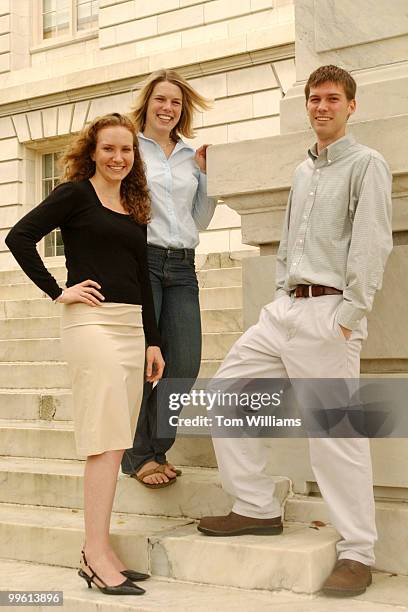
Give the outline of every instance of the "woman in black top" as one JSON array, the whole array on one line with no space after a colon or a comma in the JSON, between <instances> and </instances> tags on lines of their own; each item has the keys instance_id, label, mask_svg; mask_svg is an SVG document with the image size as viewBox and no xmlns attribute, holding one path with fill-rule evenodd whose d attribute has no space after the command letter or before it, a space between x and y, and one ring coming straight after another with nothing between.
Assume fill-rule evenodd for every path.
<instances>
[{"instance_id":1,"label":"woman in black top","mask_svg":"<svg viewBox=\"0 0 408 612\"><path fill-rule=\"evenodd\" d=\"M79 573L91 587L92 582L104 592L111 594L141 594L145 591L131 582L149 577L125 568L112 549L109 540L109 525L119 466L124 450L132 444L142 394L145 359L147 381L154 382L161 377L164 365L160 349L160 339L156 324L146 256L146 225L149 220L150 205L146 182L134 127L128 118L115 113L95 120L77 136L62 159L64 170L62 182L43 202L20 220L7 236L6 243L26 274L55 301L63 304L62 329L63 349L71 371L76 445L79 454L86 456L84 489L85 544ZM44 265L36 249L36 243L57 226L61 229L68 273L67 288L62 290Z\"/></svg>"}]
</instances>

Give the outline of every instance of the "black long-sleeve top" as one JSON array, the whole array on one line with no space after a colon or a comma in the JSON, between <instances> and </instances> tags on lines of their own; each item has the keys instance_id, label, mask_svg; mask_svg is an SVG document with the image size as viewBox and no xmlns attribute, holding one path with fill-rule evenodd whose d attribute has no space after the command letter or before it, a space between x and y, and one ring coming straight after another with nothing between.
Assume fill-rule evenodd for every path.
<instances>
[{"instance_id":1,"label":"black long-sleeve top","mask_svg":"<svg viewBox=\"0 0 408 612\"><path fill-rule=\"evenodd\" d=\"M161 342L155 319L153 299L147 264L147 235L146 226L138 224L131 216L114 211L102 205L89 179L78 182L68 182L56 187L46 199L21 219L11 230L6 238L6 244L25 273L36 285L53 299L57 298L62 291L55 279L46 268L36 249L36 244L47 234L56 228L60 227L65 249L66 266L68 273L66 287L88 280L98 281L106 302L141 304L144 330L146 339L148 345L160 346Z\"/></svg>"}]
</instances>

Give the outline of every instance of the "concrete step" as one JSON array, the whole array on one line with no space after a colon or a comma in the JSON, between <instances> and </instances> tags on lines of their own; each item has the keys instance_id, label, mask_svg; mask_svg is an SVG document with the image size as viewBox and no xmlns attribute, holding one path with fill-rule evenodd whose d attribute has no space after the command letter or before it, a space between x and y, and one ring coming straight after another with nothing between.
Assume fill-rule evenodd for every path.
<instances>
[{"instance_id":1,"label":"concrete step","mask_svg":"<svg viewBox=\"0 0 408 612\"><path fill-rule=\"evenodd\" d=\"M43 362L24 362L0 362L0 389L25 389L29 388L36 389L54 389L69 388L71 383L66 363L53 361ZM201 363L199 374L199 378L211 378L218 369L221 363L221 359L204 359Z\"/></svg>"},{"instance_id":2,"label":"concrete step","mask_svg":"<svg viewBox=\"0 0 408 612\"><path fill-rule=\"evenodd\" d=\"M28 284L32 284L30 280L24 272L19 267L12 270L4 270L0 271L0 287L5 285ZM47 264L47 260L45 260L48 269L53 276L58 279L66 279L66 268L63 264L55 266L50 266Z\"/></svg>"},{"instance_id":3,"label":"concrete step","mask_svg":"<svg viewBox=\"0 0 408 612\"><path fill-rule=\"evenodd\" d=\"M378 539L375 550L376 560L375 567L379 570L400 574L408 575L408 536L406 527L408 523L408 503L401 501L382 501L376 500L376 522L378 534ZM329 513L327 505L321 497L312 497L296 495L288 500L285 507L285 519L288 523L295 522L310 523L314 520L329 524Z\"/></svg>"},{"instance_id":4,"label":"concrete step","mask_svg":"<svg viewBox=\"0 0 408 612\"><path fill-rule=\"evenodd\" d=\"M196 530L196 525L188 519L157 518L114 513L111 522L112 543L125 564L143 571L151 571L153 575L204 584L274 590L285 589L301 593L313 593L319 590L335 561L335 543L339 536L330 528L316 530L300 525L289 525L281 536L242 536L238 538L212 538L204 536ZM83 519L81 510L55 509L8 504L0 504L0 558L51 564L67 567L77 567L79 551L83 541Z\"/></svg>"},{"instance_id":5,"label":"concrete step","mask_svg":"<svg viewBox=\"0 0 408 612\"><path fill-rule=\"evenodd\" d=\"M232 499L221 487L217 470L209 469L183 467L183 473L175 484L166 489L161 489L153 492L140 484L134 479L120 474L114 504L114 512L155 516L199 518L208 515L228 514L232 506ZM26 504L28 500L33 505L52 507L83 508L83 475L84 465L82 461L9 457L0 457L0 477L2 484L0 491L0 503ZM277 496L283 504L289 492L289 480L282 477L276 477Z\"/></svg>"},{"instance_id":6,"label":"concrete step","mask_svg":"<svg viewBox=\"0 0 408 612\"><path fill-rule=\"evenodd\" d=\"M221 253L214 253L206 255L196 255L196 263L197 275L202 278L211 277L213 272L221 270L221 277L224 273L227 277L230 270L238 270L238 279L242 263L243 254L238 252L237 254ZM0 286L20 284L28 284L31 282L21 268L17 267L12 270L0 270ZM45 259L46 266L53 276L57 279L65 280L67 272L64 264L50 266ZM249 254L244 255L249 257Z\"/></svg>"},{"instance_id":7,"label":"concrete step","mask_svg":"<svg viewBox=\"0 0 408 612\"><path fill-rule=\"evenodd\" d=\"M62 420L64 421L72 419L72 397L70 389L0 389L0 407L2 419L35 420L39 419L50 420Z\"/></svg>"},{"instance_id":8,"label":"concrete step","mask_svg":"<svg viewBox=\"0 0 408 612\"><path fill-rule=\"evenodd\" d=\"M211 309L216 308L242 308L242 290L240 286L222 286L220 287L206 287L200 290L200 300L201 308ZM44 301L54 308L55 312L55 306L49 298L34 285L28 285L23 284L19 285L12 285L0 287L1 312L3 312L2 317L4 318L6 310L6 302L10 300L14 301L38 299L47 297Z\"/></svg>"},{"instance_id":9,"label":"concrete step","mask_svg":"<svg viewBox=\"0 0 408 612\"><path fill-rule=\"evenodd\" d=\"M47 459L61 459L76 460L77 456L75 447L72 421L19 420L3 419L0 422L0 452L2 456L6 456ZM172 456L172 460L177 460L178 465L191 465L194 458L192 451L196 446L198 450L201 444L204 459L211 453L213 457L212 444L209 438L195 437L179 437L176 443L182 447L177 452L179 457ZM213 467L206 464L200 464L204 467Z\"/></svg>"},{"instance_id":10,"label":"concrete step","mask_svg":"<svg viewBox=\"0 0 408 612\"><path fill-rule=\"evenodd\" d=\"M59 338L35 338L33 339L16 339L0 340L0 353L2 361L15 362L59 361L63 360L62 346ZM203 359L223 359L235 341L239 339L240 333L229 332L227 333L218 333L204 334L203 338L202 355Z\"/></svg>"},{"instance_id":11,"label":"concrete step","mask_svg":"<svg viewBox=\"0 0 408 612\"><path fill-rule=\"evenodd\" d=\"M327 599L323 597L289 593L253 590L195 584L157 577L153 577L143 584L147 594L141 597L106 596L95 587L89 590L73 569L27 562L2 559L0 563L0 591L63 591L63 612L209 612L277 612L327 612ZM406 591L408 587L407 581L401 578L375 574L373 585L366 594L353 601L334 600L330 602L330 612L348 612L354 603L360 612L396 612L395 606L407 603ZM41 608L30 608L37 611ZM386 605L391 601L394 605Z\"/></svg>"},{"instance_id":12,"label":"concrete step","mask_svg":"<svg viewBox=\"0 0 408 612\"><path fill-rule=\"evenodd\" d=\"M15 305L7 319L0 317L0 339L11 339L20 338L24 339L35 338L60 338L60 305L44 300L28 300L26 301L11 301L5 304ZM240 332L242 328L242 310L238 308L226 308L224 309L202 309L201 314L203 333L228 332Z\"/></svg>"}]
</instances>

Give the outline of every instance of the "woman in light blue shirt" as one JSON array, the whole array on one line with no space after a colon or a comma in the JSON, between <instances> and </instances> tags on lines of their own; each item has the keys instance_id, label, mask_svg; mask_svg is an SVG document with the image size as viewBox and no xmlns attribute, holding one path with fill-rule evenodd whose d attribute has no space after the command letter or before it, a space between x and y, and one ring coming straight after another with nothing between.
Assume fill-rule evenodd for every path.
<instances>
[{"instance_id":1,"label":"woman in light blue shirt","mask_svg":"<svg viewBox=\"0 0 408 612\"><path fill-rule=\"evenodd\" d=\"M133 118L139 131L139 149L144 160L152 208L151 222L148 226L148 261L157 321L162 339L162 350L166 365L164 376L168 379L196 379L201 359L201 326L197 279L194 264L194 250L199 241L199 231L207 228L213 215L216 202L207 196L206 181L206 144L196 151L180 138L193 138L192 122L194 109L209 109L208 101L194 90L183 77L172 70L159 70L151 75L140 91L133 113ZM165 383L159 388L146 383L133 447L125 452L122 463L122 471L132 476L149 488L160 488L173 484L180 472L167 462L166 453L174 443L175 430L166 431L166 437L159 437L157 430L157 415L159 411L166 418L169 414ZM189 392L191 384L186 383L182 389L178 384L177 392Z\"/></svg>"}]
</instances>

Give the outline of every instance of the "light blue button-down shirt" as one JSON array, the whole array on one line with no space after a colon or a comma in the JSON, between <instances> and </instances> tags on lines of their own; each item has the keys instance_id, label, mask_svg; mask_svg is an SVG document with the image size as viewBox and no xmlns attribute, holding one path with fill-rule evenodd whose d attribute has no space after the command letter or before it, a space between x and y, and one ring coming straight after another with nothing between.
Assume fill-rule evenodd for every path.
<instances>
[{"instance_id":1,"label":"light blue button-down shirt","mask_svg":"<svg viewBox=\"0 0 408 612\"><path fill-rule=\"evenodd\" d=\"M159 144L139 133L139 147L145 166L152 207L151 221L147 229L147 243L168 248L195 248L199 242L199 230L205 230L208 226L214 213L216 202L213 198L207 198L207 184L206 175L201 172L194 159L195 150L180 139L168 160Z\"/></svg>"}]
</instances>

